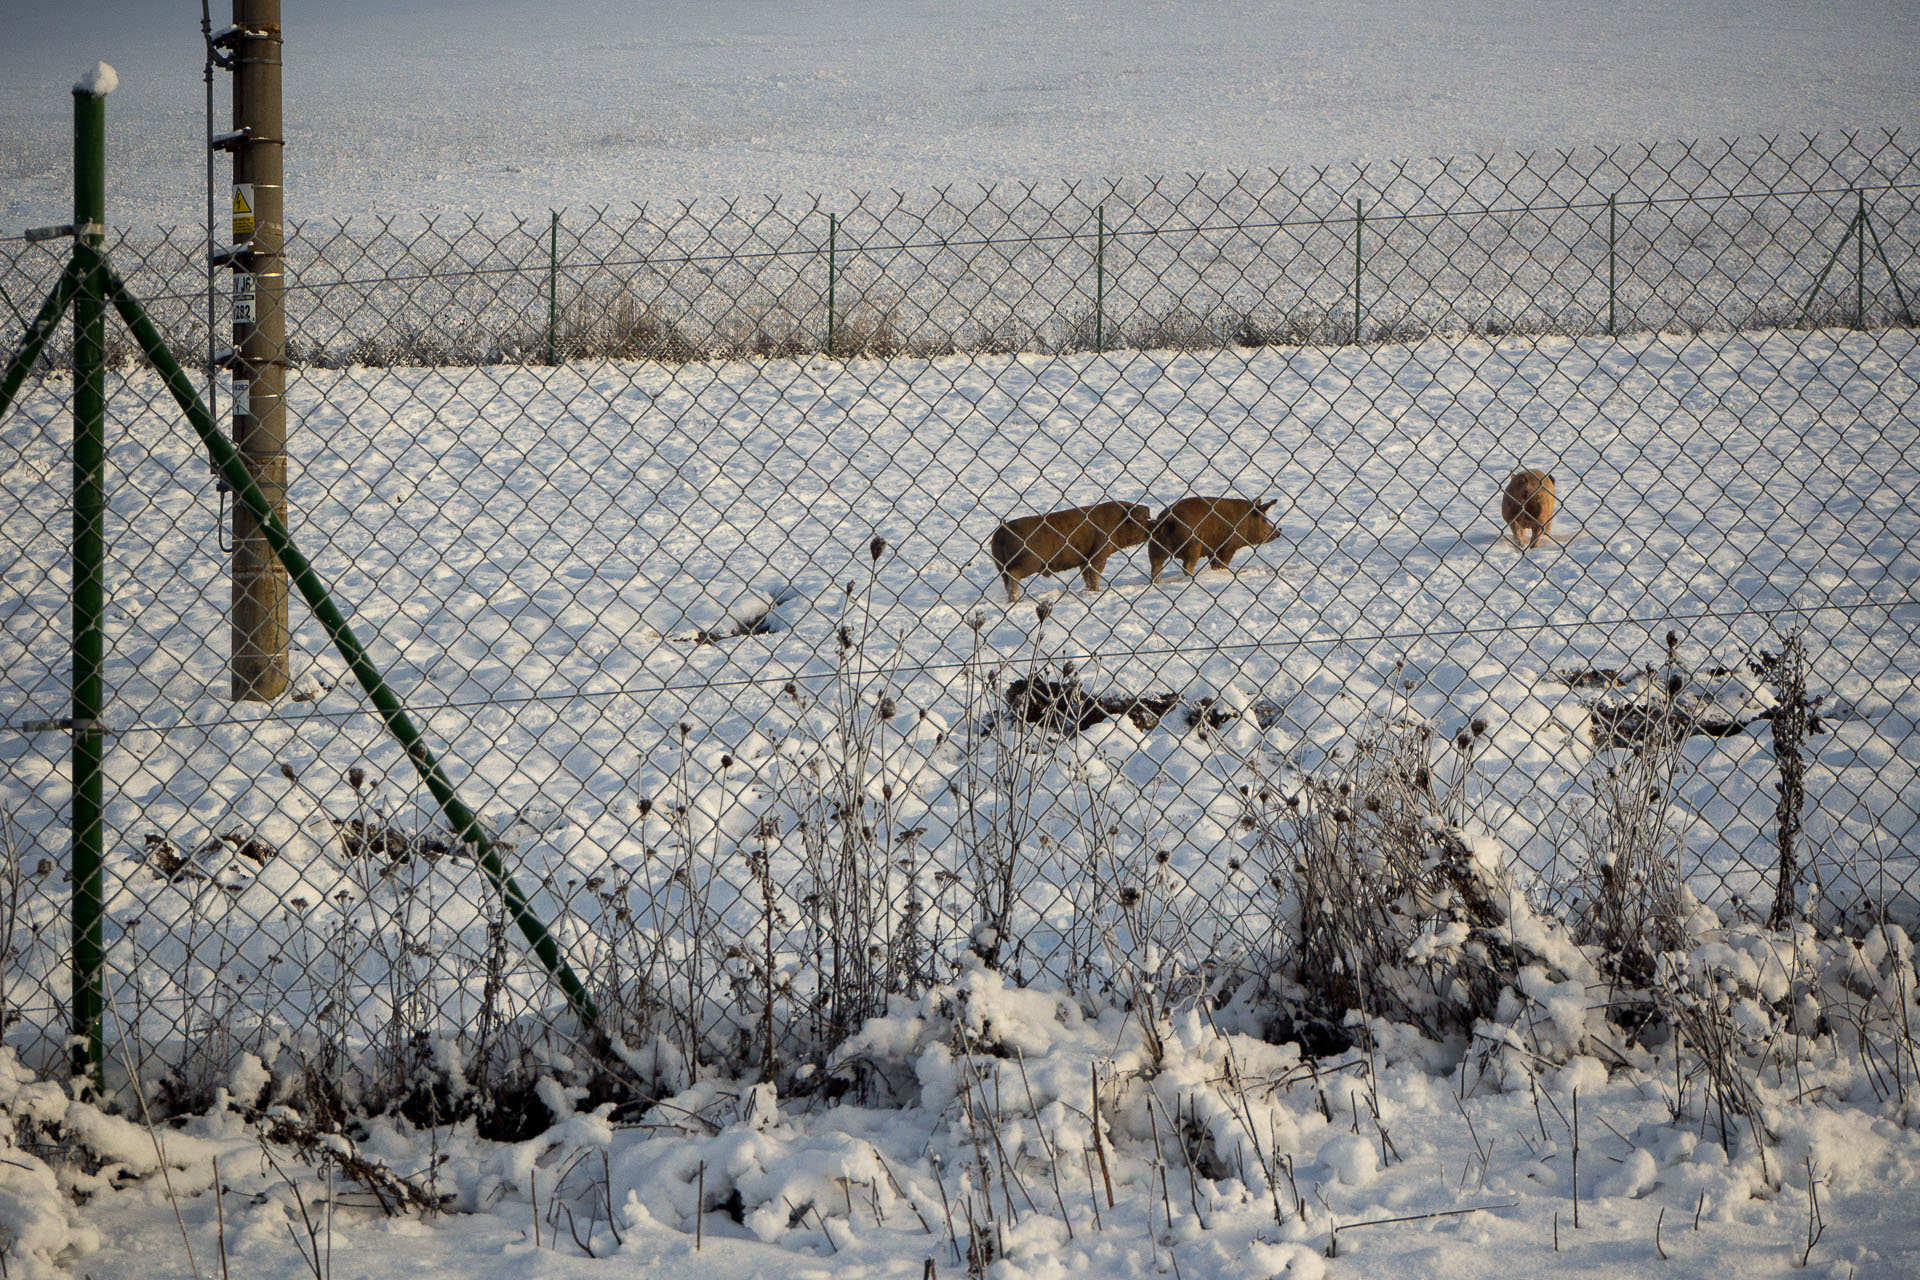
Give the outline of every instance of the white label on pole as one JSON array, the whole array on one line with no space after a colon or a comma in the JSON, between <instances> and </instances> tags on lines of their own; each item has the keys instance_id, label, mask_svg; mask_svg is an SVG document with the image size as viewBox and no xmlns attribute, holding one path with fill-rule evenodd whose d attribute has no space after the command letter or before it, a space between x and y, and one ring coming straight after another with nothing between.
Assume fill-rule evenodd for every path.
<instances>
[{"instance_id":1,"label":"white label on pole","mask_svg":"<svg viewBox=\"0 0 1920 1280\"><path fill-rule=\"evenodd\" d=\"M245 417L250 415L250 381L241 379L235 379L232 384L232 396L233 412L236 417Z\"/></svg>"},{"instance_id":2,"label":"white label on pole","mask_svg":"<svg viewBox=\"0 0 1920 1280\"><path fill-rule=\"evenodd\" d=\"M256 291L255 276L252 272L236 271L233 277L233 323L237 325L256 323L255 307Z\"/></svg>"}]
</instances>

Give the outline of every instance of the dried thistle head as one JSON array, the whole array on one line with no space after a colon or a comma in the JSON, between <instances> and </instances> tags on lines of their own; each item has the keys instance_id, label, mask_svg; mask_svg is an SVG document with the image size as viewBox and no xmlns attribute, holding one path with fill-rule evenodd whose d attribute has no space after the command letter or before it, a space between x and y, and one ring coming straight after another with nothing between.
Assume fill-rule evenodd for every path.
<instances>
[{"instance_id":1,"label":"dried thistle head","mask_svg":"<svg viewBox=\"0 0 1920 1280\"><path fill-rule=\"evenodd\" d=\"M1484 735L1489 729L1489 721L1483 717L1471 720L1470 729L1473 737L1478 738Z\"/></svg>"},{"instance_id":2,"label":"dried thistle head","mask_svg":"<svg viewBox=\"0 0 1920 1280\"><path fill-rule=\"evenodd\" d=\"M297 782L297 777L291 766L283 762L279 767L280 774L287 780L291 782Z\"/></svg>"},{"instance_id":3,"label":"dried thistle head","mask_svg":"<svg viewBox=\"0 0 1920 1280\"><path fill-rule=\"evenodd\" d=\"M875 535L869 545L869 551L871 562L877 563L886 550L887 543L883 536Z\"/></svg>"},{"instance_id":4,"label":"dried thistle head","mask_svg":"<svg viewBox=\"0 0 1920 1280\"><path fill-rule=\"evenodd\" d=\"M357 793L362 790L366 782L366 776L363 768L357 765L349 768L348 773L348 781L353 791Z\"/></svg>"}]
</instances>

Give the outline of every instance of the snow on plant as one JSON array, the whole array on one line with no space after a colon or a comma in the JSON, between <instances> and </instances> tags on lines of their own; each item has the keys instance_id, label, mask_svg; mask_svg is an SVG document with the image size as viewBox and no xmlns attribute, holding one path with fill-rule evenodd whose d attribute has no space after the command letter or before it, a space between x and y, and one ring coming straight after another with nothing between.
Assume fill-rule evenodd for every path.
<instances>
[{"instance_id":1,"label":"snow on plant","mask_svg":"<svg viewBox=\"0 0 1920 1280\"><path fill-rule=\"evenodd\" d=\"M38 1154L23 1148L23 1140L36 1140L64 1123L70 1103L61 1089L23 1069L11 1048L0 1048L0 1266L8 1276L34 1280L68 1275L71 1262L98 1246L99 1236L61 1185L55 1171Z\"/></svg>"},{"instance_id":2,"label":"snow on plant","mask_svg":"<svg viewBox=\"0 0 1920 1280\"><path fill-rule=\"evenodd\" d=\"M1308 1009L1324 1018L1356 1010L1408 1020L1438 1037L1459 1033L1494 1013L1528 957L1523 940L1538 930L1524 896L1514 890L1497 844L1469 819L1466 796L1489 723L1477 718L1450 738L1402 705L1373 715L1330 753L1328 768L1289 779L1250 755L1241 792L1243 819L1267 885L1279 899L1273 964L1303 991Z\"/></svg>"}]
</instances>

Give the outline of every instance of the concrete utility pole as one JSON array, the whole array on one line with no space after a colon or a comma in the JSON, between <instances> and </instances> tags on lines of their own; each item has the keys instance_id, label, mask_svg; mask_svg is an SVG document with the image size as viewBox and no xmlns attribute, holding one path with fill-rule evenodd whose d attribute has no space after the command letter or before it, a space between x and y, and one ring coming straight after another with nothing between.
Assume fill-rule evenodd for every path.
<instances>
[{"instance_id":1,"label":"concrete utility pole","mask_svg":"<svg viewBox=\"0 0 1920 1280\"><path fill-rule=\"evenodd\" d=\"M287 518L287 468L284 394L286 363L283 246L282 38L279 0L233 0L233 28L222 36L231 56L235 132L216 142L234 150L233 234L235 246L249 246L234 257L234 439L249 472L283 525ZM271 701L283 693L289 684L288 578L256 520L243 503L233 507L231 655L232 695L235 700Z\"/></svg>"}]
</instances>

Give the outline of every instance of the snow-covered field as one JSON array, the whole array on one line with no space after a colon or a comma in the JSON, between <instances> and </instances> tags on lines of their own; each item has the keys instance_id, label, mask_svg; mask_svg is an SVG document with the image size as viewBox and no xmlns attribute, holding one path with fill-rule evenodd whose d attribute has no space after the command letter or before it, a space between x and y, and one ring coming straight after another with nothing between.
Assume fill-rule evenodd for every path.
<instances>
[{"instance_id":1,"label":"snow-covered field","mask_svg":"<svg viewBox=\"0 0 1920 1280\"><path fill-rule=\"evenodd\" d=\"M1006 1276L1181 1267L1201 1274L1314 1273L1334 1224L1490 1203L1507 1208L1343 1234L1341 1247L1432 1270L1501 1242L1507 1275L1548 1266L1570 1132L1526 1083L1484 1084L1483 1157L1433 1069L1460 1051L1405 1046L1376 1064L1378 1098L1325 1115L1295 1055L1180 1021L1174 1077L1151 1076L1169 1111L1233 1052L1279 1081L1260 1139L1294 1159L1304 1218L1228 1157L1166 1214L1148 1184L1187 1172L1155 1139L1124 1015L1079 1022L1145 960L1178 1007L1214 974L1260 968L1295 905L1267 879L1243 786L1289 787L1336 764L1373 714L1423 717L1442 740L1484 718L1461 794L1479 854L1545 907L1566 903L1593 781L1592 696L1554 673L1660 663L1673 630L1693 698L1748 716L1769 699L1743 660L1803 626L1830 715L1810 748L1808 849L1827 918L1882 899L1904 914L1914 857L1915 396L1920 356L1909 334L1836 331L1247 351L514 369L313 371L298 380L297 533L511 855L576 968L597 988L655 964L655 1006L620 1009L655 1085L681 1090L695 1141L581 1119L522 1149L448 1135L449 1173L508 1259L563 1180L577 1221L597 1203L574 1147L605 1143L623 1231L677 1254L692 1223L680 1165L710 1164L708 1244L750 1272L768 1245L887 1273L958 1264L918 1227L969 1149L951 1075L926 1077L931 1034L914 1016L871 1031L920 1083L918 1104L872 1112L805 1102L790 1120L731 1123L768 1015L781 1059L810 1056L830 994L820 952L851 911L940 982L999 984L966 960L984 945L1039 993L981 997L1047 1009L1028 1048L1048 1081L990 1084L1002 1145L1065 1143L1070 1085L1094 1055L1138 1113L1112 1138L1125 1203L1090 1233L1085 1186L1055 1205L1038 1163L999 1220ZM367 858L337 823L389 813L402 833L431 833L402 761L296 601L301 702L254 712L223 701L224 586L213 495L190 437L138 371L116 385L110 813L111 1021L156 1049L114 1065L202 1099L256 1053L284 1073L335 1046L364 1056L337 1080L379 1097L382 1048L400 1028L445 1035L487 1017L488 906L480 875L462 858ZM1661 1247L1704 1268L1740 1233L1757 1258L1786 1259L1805 1228L1795 1143L1706 1154L1699 1121L1675 1124L1652 1082L1665 1067L1620 1048L1636 1067L1556 1066L1539 1087L1565 1112L1576 1080L1608 1145L1590 1160L1584 1265L1631 1268L1653 1251L1651 1216L1670 1208ZM1110 495L1163 504L1187 491L1279 496L1280 537L1223 572L1147 584L1142 551L1115 562L1104 592L1036 579L1021 604L1004 604L980 548L999 515ZM8 722L58 712L63 383L49 380L1 427L11 469ZM1778 1125L1803 1126L1828 1214L1859 1213L1861 1235L1821 1256L1891 1276L1912 1259L1863 1188L1906 1175L1910 1137L1867 1103L1877 1085L1827 1039L1793 1043L1837 1073L1826 1086L1782 1076ZM1770 895L1775 765L1764 727L1687 746L1678 806L1689 886L1729 923ZM1090 693L1162 694L1239 713L1212 730L1114 719L1058 744L1020 735L990 683L1073 664ZM11 1037L47 1060L66 978L58 876L28 881L7 1001L26 1015ZM61 757L33 738L11 748L6 803L25 864L64 845ZM847 762L865 770L876 880L851 908L821 839ZM1492 498L1520 460L1556 470L1562 506L1550 547L1524 555L1501 537ZM1025 823L1005 939L982 939L981 851ZM231 1244L292 1265L275 1192L238 1215ZM509 1016L557 1003L510 937ZM375 1136L406 1171L427 1162L417 1136ZM239 1128L217 1117L194 1125L229 1160ZM1823 1086L1834 1098L1833 1122L1785 1099ZM771 630L699 644L764 610ZM687 1052L734 1065L696 1084ZM1372 1105L1397 1147L1380 1173ZM186 1155L178 1181L202 1187L211 1168ZM467 1257L430 1229L423 1256ZM1700 1192L1721 1207L1691 1234ZM1131 884L1151 911L1116 909ZM112 1275L114 1243L86 1265Z\"/></svg>"},{"instance_id":2,"label":"snow-covered field","mask_svg":"<svg viewBox=\"0 0 1920 1280\"><path fill-rule=\"evenodd\" d=\"M5 936L0 964L0 1255L7 1275L505 1276L1148 1276L1911 1275L1920 1270L1913 924L1920 855L1920 475L1914 335L1897 328L869 360L305 370L293 381L295 529L619 1034L629 1089L607 1092L568 1016L296 599L297 699L266 710L226 702L224 513L193 440L146 372L114 374L108 819L109 1079L191 1117L150 1130L28 1077L63 1055L67 740L31 730L0 737ZM362 5L288 5L289 207L305 217L576 207L735 193L915 189L938 182L1121 176L1906 125L1920 104L1920 52L1900 5L1677 4L1546 14L1505 5L911 6ZM110 217L119 227L197 222L203 199L197 8L80 1L49 21L12 15L0 52L0 216L6 233L68 217L68 83L97 57L117 64ZM1299 853L1320 837L1283 804L1353 771L1370 733L1421 729L1471 883L1494 889L1497 923L1443 899L1416 900L1374 1003L1443 1033L1436 1041L1379 1016L1316 1029L1318 1061L1281 1033L1301 1006ZM1818 926L1769 934L1778 768L1766 722L1682 747L1671 791L1680 931L1650 976L1570 939L1607 864L1593 804L1630 753L1596 748L1595 715L1658 688L1672 632L1685 708L1739 721L1772 704L1749 658L1803 629L1822 723L1808 744L1801 903ZM0 422L0 724L65 715L66 384L52 377ZM1044 579L1007 606L981 548L1001 516L1112 496L1162 506L1187 492L1276 497L1280 537L1218 572L1148 584L1144 547L1115 560L1104 592ZM1061 739L1024 727L1004 697L1020 676L1160 701ZM1497 487L1519 463L1555 470L1563 508L1550 546L1524 555L1499 535ZM305 1140L334 1100L404 1111ZM455 1216L383 1215L397 1186L388 1170Z\"/></svg>"},{"instance_id":3,"label":"snow-covered field","mask_svg":"<svg viewBox=\"0 0 1920 1280\"><path fill-rule=\"evenodd\" d=\"M311 372L297 381L296 535L496 820L551 811L579 829L584 870L651 842L632 805L678 783L679 724L690 721L696 773L727 752L747 767L805 722L785 684L824 704L842 683L834 629L858 628L866 691L896 696L904 778L929 809L899 815L943 845L950 738L981 713L965 696L968 671L1075 661L1089 690L1261 704L1260 746L1304 767L1368 705L1394 694L1446 729L1479 715L1495 724L1495 760L1479 764L1488 827L1520 862L1547 875L1565 841L1550 826L1584 764L1583 692L1550 679L1555 671L1656 662L1676 629L1693 667L1734 667L1796 625L1811 631L1817 688L1844 707L1824 748L1819 840L1841 883L1877 849L1905 880L1914 572L1912 401L1919 358L1908 335L1834 332L1241 352L666 366ZM110 679L126 774L109 817L113 830L196 844L226 821L257 824L293 804L269 773L284 762L336 809L348 763L402 783L398 749L383 745L325 635L296 607L300 684L327 694L261 714L221 702L225 598L213 495L190 435L137 372L121 391ZM1161 506L1188 492L1279 496L1280 541L1244 555L1237 572L1147 585L1144 549L1118 561L1099 595L1042 578L1019 606L1001 602L982 546L999 517L1108 496ZM43 638L64 607L59 382L48 382L2 429L21 481L7 531L20 556L8 618L9 718L47 718L60 710L65 667ZM1771 861L1771 766L1762 734L1700 747L1698 873L1741 894ZM1552 549L1525 557L1500 537L1493 495L1523 460L1559 471L1562 505ZM1143 786L1163 774L1178 733L1105 727L1122 756L1148 746ZM17 820L30 835L60 807L16 770ZM698 645L697 633L763 610L769 633ZM1226 833L1172 822L1196 866ZM753 810L739 774L699 804Z\"/></svg>"}]
</instances>

